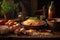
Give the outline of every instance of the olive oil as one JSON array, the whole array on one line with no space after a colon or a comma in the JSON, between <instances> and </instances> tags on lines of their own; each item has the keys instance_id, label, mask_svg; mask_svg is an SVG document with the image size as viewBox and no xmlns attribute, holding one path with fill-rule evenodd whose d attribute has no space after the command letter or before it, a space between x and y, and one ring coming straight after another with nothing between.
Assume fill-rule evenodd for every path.
<instances>
[{"instance_id":1,"label":"olive oil","mask_svg":"<svg viewBox=\"0 0 60 40\"><path fill-rule=\"evenodd\" d=\"M51 3L48 10L48 19L50 19L54 17L55 9L54 5L54 1L51 1Z\"/></svg>"}]
</instances>

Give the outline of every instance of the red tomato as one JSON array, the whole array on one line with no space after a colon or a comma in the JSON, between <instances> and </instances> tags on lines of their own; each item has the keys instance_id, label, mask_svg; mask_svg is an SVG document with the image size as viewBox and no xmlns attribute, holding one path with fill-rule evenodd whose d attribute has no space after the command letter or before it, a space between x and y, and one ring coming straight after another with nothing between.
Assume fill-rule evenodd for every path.
<instances>
[{"instance_id":1,"label":"red tomato","mask_svg":"<svg viewBox=\"0 0 60 40\"><path fill-rule=\"evenodd\" d=\"M14 24L14 22L9 22L9 26L13 26Z\"/></svg>"},{"instance_id":2,"label":"red tomato","mask_svg":"<svg viewBox=\"0 0 60 40\"><path fill-rule=\"evenodd\" d=\"M5 25L8 25L10 23L6 22Z\"/></svg>"},{"instance_id":3,"label":"red tomato","mask_svg":"<svg viewBox=\"0 0 60 40\"><path fill-rule=\"evenodd\" d=\"M3 25L5 24L5 21L4 20L0 20L0 24Z\"/></svg>"}]
</instances>

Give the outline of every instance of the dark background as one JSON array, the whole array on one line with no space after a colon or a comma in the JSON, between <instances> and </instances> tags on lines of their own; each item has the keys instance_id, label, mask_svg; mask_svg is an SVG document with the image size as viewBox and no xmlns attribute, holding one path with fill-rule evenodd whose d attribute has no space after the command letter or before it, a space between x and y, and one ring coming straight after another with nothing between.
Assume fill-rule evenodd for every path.
<instances>
[{"instance_id":1,"label":"dark background","mask_svg":"<svg viewBox=\"0 0 60 40\"><path fill-rule=\"evenodd\" d=\"M54 17L60 18L60 4L59 0L38 0L38 6L37 10L41 9L43 6L44 5L46 5L47 8L48 4L50 4L51 1L54 1L55 8L55 12ZM31 14L31 5L30 7L31 3L31 0L14 0L16 4L17 3L20 1L22 1L26 9L27 13L26 13L29 17ZM15 16L18 16L16 15L17 13L15 10L14 18L17 18ZM18 8L21 9L21 8L22 7ZM20 9L19 11L21 11ZM1 15L0 17L1 19ZM0 1L1 1L2 0L0 0ZM11 17L12 19L12 16Z\"/></svg>"},{"instance_id":2,"label":"dark background","mask_svg":"<svg viewBox=\"0 0 60 40\"><path fill-rule=\"evenodd\" d=\"M53 1L54 1L55 11L54 17L60 18L60 1L58 0L38 0L38 9L41 9L43 5L49 6L47 5L49 4L50 6L50 2Z\"/></svg>"},{"instance_id":3,"label":"dark background","mask_svg":"<svg viewBox=\"0 0 60 40\"><path fill-rule=\"evenodd\" d=\"M55 17L60 18L60 1L58 0L38 0L38 5L37 3L38 7L37 10L41 9L45 4L47 8L48 4L50 5L51 1L54 1L55 11L54 17L57 18ZM25 6L27 11L27 15L30 16L31 14L31 0L14 0L17 2L18 1L22 1Z\"/></svg>"}]
</instances>

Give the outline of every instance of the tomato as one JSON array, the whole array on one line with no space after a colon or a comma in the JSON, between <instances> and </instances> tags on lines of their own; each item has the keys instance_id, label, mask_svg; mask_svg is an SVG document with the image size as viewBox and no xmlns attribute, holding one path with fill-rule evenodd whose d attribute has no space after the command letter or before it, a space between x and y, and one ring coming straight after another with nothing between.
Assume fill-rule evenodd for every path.
<instances>
[{"instance_id":1,"label":"tomato","mask_svg":"<svg viewBox=\"0 0 60 40\"><path fill-rule=\"evenodd\" d=\"M12 26L14 25L14 22L8 22L10 23L7 25Z\"/></svg>"},{"instance_id":2,"label":"tomato","mask_svg":"<svg viewBox=\"0 0 60 40\"><path fill-rule=\"evenodd\" d=\"M0 25L4 25L5 23L5 21L4 20L0 20Z\"/></svg>"},{"instance_id":3,"label":"tomato","mask_svg":"<svg viewBox=\"0 0 60 40\"><path fill-rule=\"evenodd\" d=\"M5 25L8 25L10 23L6 22Z\"/></svg>"}]
</instances>

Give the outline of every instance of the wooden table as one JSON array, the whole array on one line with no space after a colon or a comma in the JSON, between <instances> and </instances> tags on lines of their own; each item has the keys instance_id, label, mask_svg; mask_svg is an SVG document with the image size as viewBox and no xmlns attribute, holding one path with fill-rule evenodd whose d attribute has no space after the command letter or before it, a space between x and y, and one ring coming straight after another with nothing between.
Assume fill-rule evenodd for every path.
<instances>
[{"instance_id":1,"label":"wooden table","mask_svg":"<svg viewBox=\"0 0 60 40\"><path fill-rule=\"evenodd\" d=\"M9 38L7 39L11 38L15 39L22 38L43 38L41 39L46 38L60 38L60 32L54 32L54 35L53 33L49 33L52 35L44 36L46 35L41 36L43 35L34 36L24 35L20 35L10 34L2 36L0 34L0 38L4 39L2 38Z\"/></svg>"},{"instance_id":2,"label":"wooden table","mask_svg":"<svg viewBox=\"0 0 60 40\"><path fill-rule=\"evenodd\" d=\"M52 33L50 35L46 36L44 35L42 36L42 35L39 35L39 36L28 36L28 35L15 35L15 34L6 35L6 36L0 36L0 38L14 38L15 39L15 38L60 38L60 32L54 32L54 34ZM52 35L51 35L52 34Z\"/></svg>"}]
</instances>

